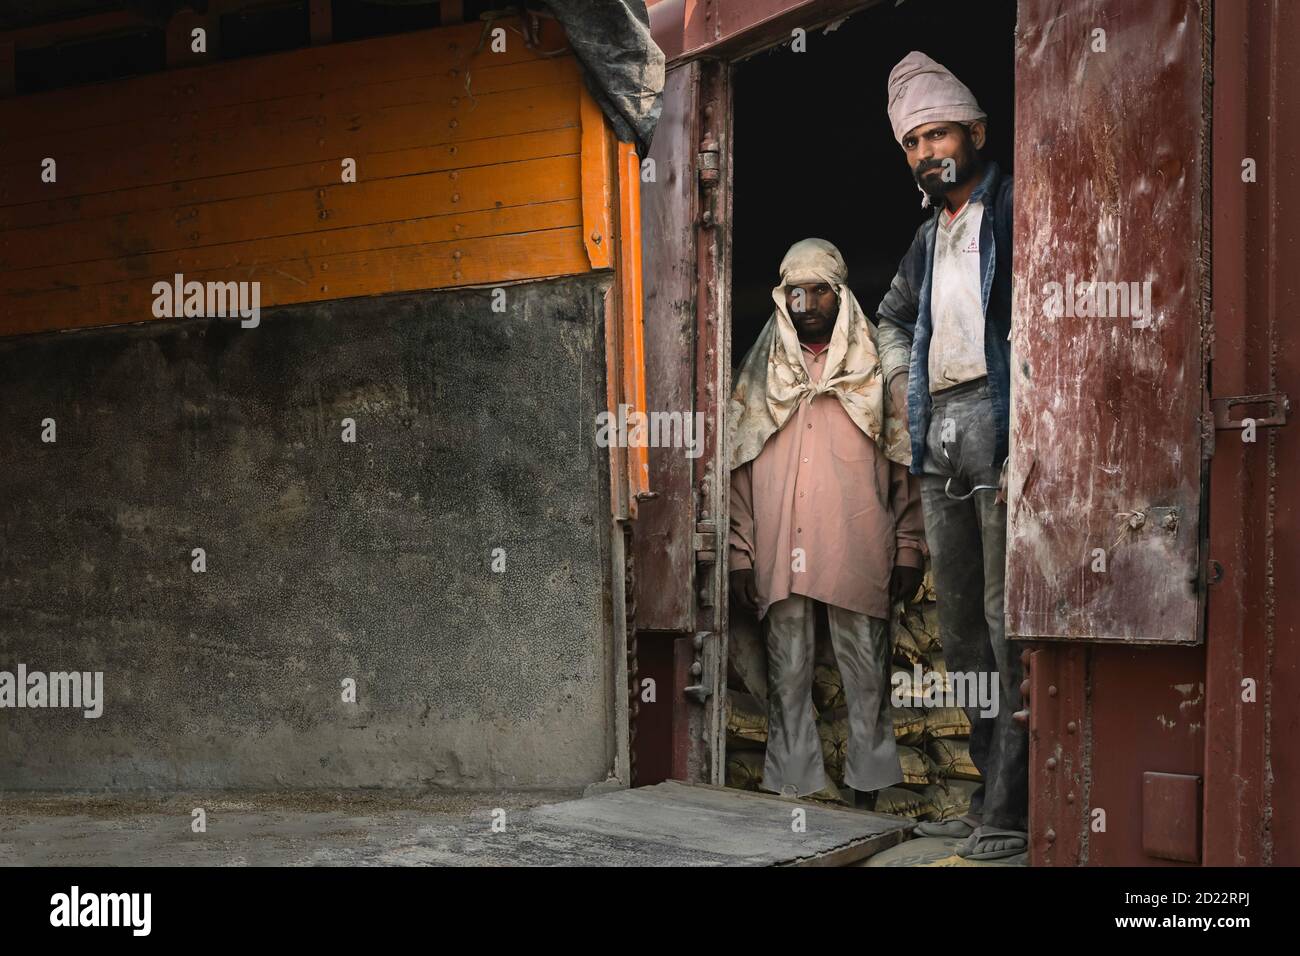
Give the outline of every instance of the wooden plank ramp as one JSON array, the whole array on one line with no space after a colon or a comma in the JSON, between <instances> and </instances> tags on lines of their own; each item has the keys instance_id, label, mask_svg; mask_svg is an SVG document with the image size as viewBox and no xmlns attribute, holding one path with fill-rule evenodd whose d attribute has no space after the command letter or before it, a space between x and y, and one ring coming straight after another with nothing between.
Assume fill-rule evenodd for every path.
<instances>
[{"instance_id":1,"label":"wooden plank ramp","mask_svg":"<svg viewBox=\"0 0 1300 956\"><path fill-rule=\"evenodd\" d=\"M906 818L844 809L727 788L671 782L536 807L507 831L513 834L499 849L509 848L509 858L496 861L514 865L751 866L846 866L867 858L906 839L914 823ZM804 812L805 831L796 833L792 825L796 808Z\"/></svg>"}]
</instances>

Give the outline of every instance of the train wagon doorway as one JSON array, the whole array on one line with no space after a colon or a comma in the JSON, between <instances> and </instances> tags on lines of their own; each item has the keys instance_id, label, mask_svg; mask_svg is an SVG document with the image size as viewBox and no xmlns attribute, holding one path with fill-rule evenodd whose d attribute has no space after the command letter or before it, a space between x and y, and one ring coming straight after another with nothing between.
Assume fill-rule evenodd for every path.
<instances>
[{"instance_id":1,"label":"train wagon doorway","mask_svg":"<svg viewBox=\"0 0 1300 956\"><path fill-rule=\"evenodd\" d=\"M835 245L847 265L847 284L871 320L920 224L930 215L888 122L886 88L891 69L912 50L921 51L944 65L970 87L989 119L982 159L1012 173L1015 2L1006 1L975 6L959 3L876 5L837 21L792 31L782 42L734 63L731 70L732 124L731 153L730 356L733 378L773 313L773 292L786 251L799 240L818 237ZM968 727L961 710L890 707L905 780L868 798L878 810L918 819L951 818L966 812L978 776L969 758ZM727 689L726 783L741 790L773 789L762 781L770 704L764 625L733 596L729 606ZM811 693L828 787L817 797L852 805L855 793L843 781L849 723L844 684L833 650L823 604L818 621ZM891 623L892 671L945 669L929 575L913 601L894 605ZM825 508L841 507L843 502L827 500Z\"/></svg>"}]
</instances>

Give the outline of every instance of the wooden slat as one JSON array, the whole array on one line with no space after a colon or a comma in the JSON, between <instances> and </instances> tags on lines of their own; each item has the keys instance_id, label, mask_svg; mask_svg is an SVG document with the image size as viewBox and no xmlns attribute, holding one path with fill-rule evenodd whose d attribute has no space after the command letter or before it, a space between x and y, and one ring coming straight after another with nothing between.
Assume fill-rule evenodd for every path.
<instances>
[{"instance_id":1,"label":"wooden slat","mask_svg":"<svg viewBox=\"0 0 1300 956\"><path fill-rule=\"evenodd\" d=\"M0 172L11 169L20 171L48 155L62 159L99 155L109 145L130 155L206 133L216 133L236 140L254 127L278 127L305 120L315 123L324 115L327 125L333 120L351 120L389 107L418 105L461 106L466 113L477 108L476 101L480 96L578 81L579 75L575 61L570 57L505 65L474 72L471 97L466 91L464 79L441 75L408 77L352 86L324 95L319 91L214 107L198 101L163 117L146 117L86 130L60 132L7 142Z\"/></svg>"},{"instance_id":2,"label":"wooden slat","mask_svg":"<svg viewBox=\"0 0 1300 956\"><path fill-rule=\"evenodd\" d=\"M22 50L38 49L75 41L92 39L98 36L157 27L157 22L140 13L129 11L112 11L73 19L61 19L46 23L42 23L0 33L0 38Z\"/></svg>"},{"instance_id":3,"label":"wooden slat","mask_svg":"<svg viewBox=\"0 0 1300 956\"><path fill-rule=\"evenodd\" d=\"M70 221L88 222L115 215L336 185L340 183L340 163L334 160L141 187L0 208L0 231ZM576 154L580 147L579 130L569 128L489 138L461 143L356 155L359 177L368 181L498 163Z\"/></svg>"},{"instance_id":4,"label":"wooden slat","mask_svg":"<svg viewBox=\"0 0 1300 956\"><path fill-rule=\"evenodd\" d=\"M637 411L648 412L646 398L641 239L641 218L639 160L634 145L620 142L617 146L617 181L619 193L619 237L618 282L622 297L623 327L623 401ZM631 501L650 491L648 448L645 444L629 449L628 462L628 478Z\"/></svg>"},{"instance_id":5,"label":"wooden slat","mask_svg":"<svg viewBox=\"0 0 1300 956\"><path fill-rule=\"evenodd\" d=\"M424 244L324 257L312 263L283 263L281 271L272 273L270 267L261 270L261 307L356 296L508 282L579 273L588 269L579 226L502 236ZM152 280L133 283L118 283L32 297L7 299L0 315L0 335L13 335L59 328L83 328L153 320ZM229 272L206 278L231 282ZM202 274L185 275L186 280L206 281Z\"/></svg>"},{"instance_id":6,"label":"wooden slat","mask_svg":"<svg viewBox=\"0 0 1300 956\"><path fill-rule=\"evenodd\" d=\"M100 260L70 267L63 265L0 274L0 297L37 296L49 292L170 275L175 272L192 273L236 274L241 278L255 277L260 265L307 260L320 256L466 238L473 238L583 224L577 199L565 199L386 223L198 247L191 249Z\"/></svg>"},{"instance_id":7,"label":"wooden slat","mask_svg":"<svg viewBox=\"0 0 1300 956\"><path fill-rule=\"evenodd\" d=\"M37 137L64 130L87 130L148 116L166 117L178 110L194 110L199 103L204 109L307 93L327 94L352 86L418 76L454 75L461 80L487 68L539 59L521 43L510 43L504 53L475 52L482 26L478 23L293 51L159 73L98 84L22 96L0 103L0 145L14 136ZM543 21L544 47L551 50L564 46L563 32L556 24Z\"/></svg>"},{"instance_id":8,"label":"wooden slat","mask_svg":"<svg viewBox=\"0 0 1300 956\"><path fill-rule=\"evenodd\" d=\"M387 222L509 205L579 197L580 166L576 156L565 156L398 178L353 183L196 205L179 209L126 214L91 224L72 222L0 234L0 272L115 258L125 251L139 254L304 233L316 230Z\"/></svg>"},{"instance_id":9,"label":"wooden slat","mask_svg":"<svg viewBox=\"0 0 1300 956\"><path fill-rule=\"evenodd\" d=\"M612 206L613 178L611 173L613 158L612 137L599 107L584 86L581 91L580 115L581 121L582 191L584 240L591 268L607 268L611 261L611 250L615 241L612 228Z\"/></svg>"},{"instance_id":10,"label":"wooden slat","mask_svg":"<svg viewBox=\"0 0 1300 956\"><path fill-rule=\"evenodd\" d=\"M9 163L1 168L0 202L15 203L227 174L357 155L382 142L389 150L416 148L507 134L560 128L578 124L578 83L568 83L478 97L478 107L416 104L383 109L364 116L325 116L274 126L253 126L234 139L216 130L176 139L174 145L153 145L138 151L116 149L71 156L59 162L57 183L41 184L39 164L18 170ZM21 173L22 187L12 180Z\"/></svg>"}]
</instances>

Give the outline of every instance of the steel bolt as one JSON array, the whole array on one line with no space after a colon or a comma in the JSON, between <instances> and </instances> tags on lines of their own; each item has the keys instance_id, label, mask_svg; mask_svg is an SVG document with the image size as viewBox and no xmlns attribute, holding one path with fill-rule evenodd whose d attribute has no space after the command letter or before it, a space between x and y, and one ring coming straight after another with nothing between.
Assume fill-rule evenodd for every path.
<instances>
[{"instance_id":1,"label":"steel bolt","mask_svg":"<svg viewBox=\"0 0 1300 956\"><path fill-rule=\"evenodd\" d=\"M1058 693L1057 687L1054 685L1049 685L1048 690L1048 695L1051 697L1056 697Z\"/></svg>"},{"instance_id":2,"label":"steel bolt","mask_svg":"<svg viewBox=\"0 0 1300 956\"><path fill-rule=\"evenodd\" d=\"M1057 762L1055 757L1049 757L1046 761L1045 765L1047 770L1052 771L1056 770Z\"/></svg>"},{"instance_id":3,"label":"steel bolt","mask_svg":"<svg viewBox=\"0 0 1300 956\"><path fill-rule=\"evenodd\" d=\"M1054 829L1050 828L1045 832L1045 840L1050 844L1055 842L1056 836Z\"/></svg>"},{"instance_id":4,"label":"steel bolt","mask_svg":"<svg viewBox=\"0 0 1300 956\"><path fill-rule=\"evenodd\" d=\"M1076 733L1077 729L1077 725L1075 721L1069 721L1067 724L1067 732L1071 734Z\"/></svg>"}]
</instances>

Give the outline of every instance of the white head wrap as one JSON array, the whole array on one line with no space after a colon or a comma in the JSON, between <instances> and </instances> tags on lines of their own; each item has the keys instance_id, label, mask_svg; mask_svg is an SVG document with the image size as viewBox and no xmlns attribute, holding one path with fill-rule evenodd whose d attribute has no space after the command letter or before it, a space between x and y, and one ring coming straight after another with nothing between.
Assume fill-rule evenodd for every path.
<instances>
[{"instance_id":1,"label":"white head wrap","mask_svg":"<svg viewBox=\"0 0 1300 956\"><path fill-rule=\"evenodd\" d=\"M910 443L900 421L886 421L881 367L875 344L876 331L846 283L847 268L836 246L822 239L805 239L792 246L781 263L781 282L772 291L775 310L738 370L727 415L731 470L757 457L767 440L787 422L803 400L833 393L862 432L880 445L889 459L910 464ZM800 343L786 304L787 287L825 281L839 297L839 309L828 349L826 370L820 382L812 382L802 361Z\"/></svg>"},{"instance_id":2,"label":"white head wrap","mask_svg":"<svg viewBox=\"0 0 1300 956\"><path fill-rule=\"evenodd\" d=\"M987 118L970 90L948 70L924 53L912 50L893 68L888 79L887 111L896 140L901 144L905 135L911 130L926 123L943 122L969 123Z\"/></svg>"}]
</instances>

